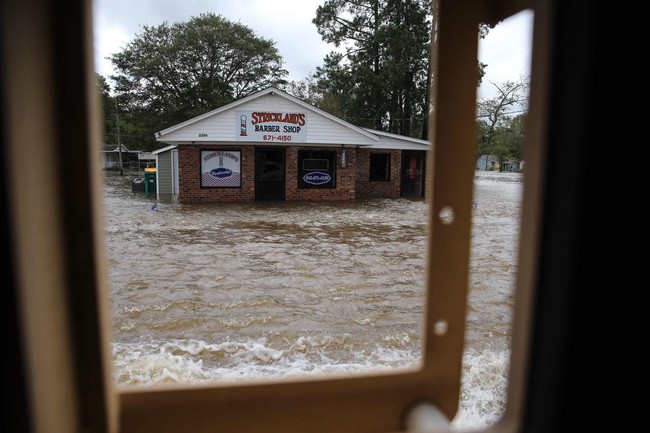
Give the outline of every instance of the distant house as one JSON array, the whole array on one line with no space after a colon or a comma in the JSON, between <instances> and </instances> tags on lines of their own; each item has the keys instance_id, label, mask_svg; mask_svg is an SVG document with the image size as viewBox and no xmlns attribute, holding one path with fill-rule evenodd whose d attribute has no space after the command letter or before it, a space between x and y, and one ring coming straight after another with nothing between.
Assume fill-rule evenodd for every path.
<instances>
[{"instance_id":1,"label":"distant house","mask_svg":"<svg viewBox=\"0 0 650 433\"><path fill-rule=\"evenodd\" d=\"M476 162L476 170L485 171L499 171L499 165L498 158L493 155L482 155Z\"/></svg>"},{"instance_id":2,"label":"distant house","mask_svg":"<svg viewBox=\"0 0 650 433\"><path fill-rule=\"evenodd\" d=\"M524 165L524 161L510 161L510 160L503 163L502 171L505 172L518 172L522 170Z\"/></svg>"},{"instance_id":3,"label":"distant house","mask_svg":"<svg viewBox=\"0 0 650 433\"><path fill-rule=\"evenodd\" d=\"M476 162L476 170L483 171L519 172L523 169L524 165L524 161L508 160L500 164L496 155L482 155Z\"/></svg>"},{"instance_id":4,"label":"distant house","mask_svg":"<svg viewBox=\"0 0 650 433\"><path fill-rule=\"evenodd\" d=\"M116 144L105 144L101 154L101 168L104 170L119 170L120 151L121 149L122 168L129 170L139 170L155 162L155 156L151 153L138 150L130 150L124 145L119 146Z\"/></svg>"},{"instance_id":5,"label":"distant house","mask_svg":"<svg viewBox=\"0 0 650 433\"><path fill-rule=\"evenodd\" d=\"M152 165L156 166L155 165L156 156L151 152L146 152L142 151L138 153L139 167L142 168Z\"/></svg>"}]
</instances>

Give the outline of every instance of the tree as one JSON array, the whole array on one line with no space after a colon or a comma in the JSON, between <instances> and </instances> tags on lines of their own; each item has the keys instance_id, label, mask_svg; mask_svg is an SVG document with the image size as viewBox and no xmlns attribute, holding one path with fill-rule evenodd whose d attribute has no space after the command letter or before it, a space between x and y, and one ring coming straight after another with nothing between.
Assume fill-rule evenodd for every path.
<instances>
[{"instance_id":1,"label":"tree","mask_svg":"<svg viewBox=\"0 0 650 433\"><path fill-rule=\"evenodd\" d=\"M476 160L485 155L493 155L497 157L501 168L504 161L511 158L516 159L521 159L521 145L523 141L524 125L526 115L528 94L528 81L521 80L516 82L508 81L500 85L492 83L497 91L497 96L479 101L477 105L478 142Z\"/></svg>"},{"instance_id":2,"label":"tree","mask_svg":"<svg viewBox=\"0 0 650 433\"><path fill-rule=\"evenodd\" d=\"M112 76L123 112L131 125L139 125L135 130L130 131L152 147L156 145L153 136L154 132L246 96L271 85L280 86L284 84L287 71L282 68L283 62L273 41L258 37L251 29L238 23L233 23L218 15L207 13L192 18L188 21L171 24L165 22L157 26L143 26L141 32L120 52L109 57L118 73Z\"/></svg>"},{"instance_id":3,"label":"tree","mask_svg":"<svg viewBox=\"0 0 650 433\"><path fill-rule=\"evenodd\" d=\"M115 142L113 135L116 125L114 99L111 95L111 89L105 77L99 74L96 74L96 78L101 101L102 115L103 122L102 127L102 134L104 143L108 143Z\"/></svg>"},{"instance_id":4,"label":"tree","mask_svg":"<svg viewBox=\"0 0 650 433\"><path fill-rule=\"evenodd\" d=\"M313 76L309 76L299 81L291 81L282 88L285 92L310 104L314 105L318 105L320 97L320 95L317 91L315 82Z\"/></svg>"},{"instance_id":5,"label":"tree","mask_svg":"<svg viewBox=\"0 0 650 433\"><path fill-rule=\"evenodd\" d=\"M497 23L479 23L479 38L484 39L488 35L489 31L495 27ZM479 87L485 74L485 69L488 65L485 63L478 61L478 70L479 76L478 83Z\"/></svg>"},{"instance_id":6,"label":"tree","mask_svg":"<svg viewBox=\"0 0 650 433\"><path fill-rule=\"evenodd\" d=\"M99 74L96 74L97 83L101 101L102 113L102 138L104 144L121 144L132 150L143 150L143 141L138 137L144 137L147 132L142 129L138 129L138 121L137 117L133 122L127 122L125 117L122 113L121 103L117 96L113 96L112 90L105 77Z\"/></svg>"},{"instance_id":7,"label":"tree","mask_svg":"<svg viewBox=\"0 0 650 433\"><path fill-rule=\"evenodd\" d=\"M437 37L437 22L438 2L429 0L327 0L318 10L313 21L324 40L335 45L339 49L325 56L323 67L318 68L314 76L320 98L314 98L321 103L328 102L328 108L318 107L361 126L427 139L428 134L428 118L431 110L430 89L432 82L430 63L430 47ZM484 38L497 23L482 23L477 30L479 38ZM485 72L486 64L478 62L479 84Z\"/></svg>"},{"instance_id":8,"label":"tree","mask_svg":"<svg viewBox=\"0 0 650 433\"><path fill-rule=\"evenodd\" d=\"M431 5L429 0L328 0L318 8L313 22L324 40L343 50L326 55L323 65L315 73L319 91L334 107L339 107L342 113L332 113L358 125L405 135L421 136L424 120L428 113L426 96L431 36Z\"/></svg>"}]
</instances>

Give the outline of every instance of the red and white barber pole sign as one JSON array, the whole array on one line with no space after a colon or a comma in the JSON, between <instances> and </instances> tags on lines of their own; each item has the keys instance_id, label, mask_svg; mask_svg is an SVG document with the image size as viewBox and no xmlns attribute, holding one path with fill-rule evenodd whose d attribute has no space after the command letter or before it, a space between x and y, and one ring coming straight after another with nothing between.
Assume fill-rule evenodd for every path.
<instances>
[{"instance_id":1,"label":"red and white barber pole sign","mask_svg":"<svg viewBox=\"0 0 650 433\"><path fill-rule=\"evenodd\" d=\"M241 141L270 142L293 142L302 143L307 141L307 121L305 113L295 112L250 111L236 111L236 140Z\"/></svg>"}]
</instances>

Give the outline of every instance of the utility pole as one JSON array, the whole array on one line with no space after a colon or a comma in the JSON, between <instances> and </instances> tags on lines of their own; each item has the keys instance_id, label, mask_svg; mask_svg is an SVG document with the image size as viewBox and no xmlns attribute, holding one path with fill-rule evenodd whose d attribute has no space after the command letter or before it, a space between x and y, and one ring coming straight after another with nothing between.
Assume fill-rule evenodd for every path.
<instances>
[{"instance_id":1,"label":"utility pole","mask_svg":"<svg viewBox=\"0 0 650 433\"><path fill-rule=\"evenodd\" d=\"M116 115L117 137L118 151L119 165L120 175L123 176L124 174L122 159L122 151L120 133L120 127L119 118L118 105L117 96L115 97Z\"/></svg>"}]
</instances>

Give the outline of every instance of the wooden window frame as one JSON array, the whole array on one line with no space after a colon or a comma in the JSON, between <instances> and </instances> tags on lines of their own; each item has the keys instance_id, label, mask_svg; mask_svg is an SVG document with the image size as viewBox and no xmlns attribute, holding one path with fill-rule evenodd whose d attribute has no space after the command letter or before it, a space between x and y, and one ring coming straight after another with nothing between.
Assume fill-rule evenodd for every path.
<instances>
[{"instance_id":1,"label":"wooden window frame","mask_svg":"<svg viewBox=\"0 0 650 433\"><path fill-rule=\"evenodd\" d=\"M387 432L404 430L412 426L411 409L430 405L451 419L458 409L466 311L475 145L477 32L478 22L496 22L531 6L524 0L440 0L437 50L433 49L435 88L431 90L435 108L430 122L433 151L429 153L429 222L425 317L422 332L422 363L419 368L383 374L375 373L229 385L179 385L118 389L113 385L102 218L101 177L97 155L100 149L99 104L93 64L91 0L7 0L1 5L3 133L3 172L6 185L13 271L25 368L27 408L34 431L145 432L159 433L233 431L258 432ZM521 420L532 288L536 273L540 191L543 177L543 129L546 83L542 73L532 85L527 161L508 404L505 416L492 430L514 432ZM534 52L543 72L547 66L546 52L550 42L541 34L535 38ZM535 10L535 29L548 29L547 6ZM437 218L443 208L451 208L455 218L450 225Z\"/></svg>"}]
</instances>

